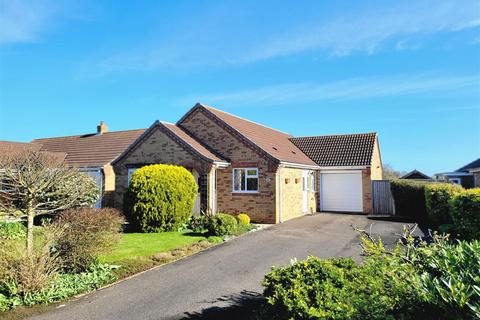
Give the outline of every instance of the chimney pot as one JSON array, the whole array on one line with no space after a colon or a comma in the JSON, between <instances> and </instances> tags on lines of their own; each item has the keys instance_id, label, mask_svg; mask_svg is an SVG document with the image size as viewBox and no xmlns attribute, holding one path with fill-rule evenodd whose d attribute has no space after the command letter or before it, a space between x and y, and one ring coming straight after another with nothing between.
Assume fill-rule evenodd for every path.
<instances>
[{"instance_id":1,"label":"chimney pot","mask_svg":"<svg viewBox=\"0 0 480 320\"><path fill-rule=\"evenodd\" d=\"M103 122L105 121L101 121L99 125L97 127L97 134L98 134L102 135L100 134L107 133L108 131L108 126Z\"/></svg>"}]
</instances>

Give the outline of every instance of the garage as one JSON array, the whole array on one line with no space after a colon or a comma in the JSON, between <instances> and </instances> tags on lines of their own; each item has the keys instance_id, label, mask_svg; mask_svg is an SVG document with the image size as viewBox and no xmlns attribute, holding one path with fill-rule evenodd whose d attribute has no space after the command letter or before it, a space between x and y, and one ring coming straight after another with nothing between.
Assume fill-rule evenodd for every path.
<instances>
[{"instance_id":1,"label":"garage","mask_svg":"<svg viewBox=\"0 0 480 320\"><path fill-rule=\"evenodd\" d=\"M343 171L341 172L322 172L320 182L321 191L320 196L320 203L321 211L353 212L363 212L362 171Z\"/></svg>"}]
</instances>

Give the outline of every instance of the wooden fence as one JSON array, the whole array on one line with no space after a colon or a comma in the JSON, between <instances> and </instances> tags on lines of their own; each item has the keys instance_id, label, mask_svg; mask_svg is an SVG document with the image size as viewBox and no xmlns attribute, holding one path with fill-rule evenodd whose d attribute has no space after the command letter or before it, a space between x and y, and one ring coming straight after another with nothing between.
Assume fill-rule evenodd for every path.
<instances>
[{"instance_id":1,"label":"wooden fence","mask_svg":"<svg viewBox=\"0 0 480 320\"><path fill-rule=\"evenodd\" d=\"M373 213L375 215L395 215L395 210L393 197L391 193L390 186L390 180L372 180L372 191Z\"/></svg>"}]
</instances>

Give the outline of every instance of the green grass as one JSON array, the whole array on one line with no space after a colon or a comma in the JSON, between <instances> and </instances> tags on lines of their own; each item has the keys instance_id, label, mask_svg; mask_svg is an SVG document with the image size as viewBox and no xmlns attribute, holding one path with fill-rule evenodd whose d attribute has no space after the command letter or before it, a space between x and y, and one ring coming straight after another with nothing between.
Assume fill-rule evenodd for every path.
<instances>
[{"instance_id":1,"label":"green grass","mask_svg":"<svg viewBox=\"0 0 480 320\"><path fill-rule=\"evenodd\" d=\"M195 234L187 232L165 232L161 233L124 233L120 242L113 249L111 253L104 255L100 258L101 262L113 264L120 264L127 260L136 260L139 258L147 258L157 253L169 251L177 248L186 246L206 239L206 237L200 234Z\"/></svg>"}]
</instances>

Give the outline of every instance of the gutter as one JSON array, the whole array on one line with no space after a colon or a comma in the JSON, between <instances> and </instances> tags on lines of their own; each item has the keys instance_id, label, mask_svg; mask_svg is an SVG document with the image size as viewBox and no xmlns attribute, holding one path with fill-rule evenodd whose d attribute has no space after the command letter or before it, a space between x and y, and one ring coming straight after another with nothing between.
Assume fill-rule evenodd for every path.
<instances>
[{"instance_id":1,"label":"gutter","mask_svg":"<svg viewBox=\"0 0 480 320\"><path fill-rule=\"evenodd\" d=\"M322 169L320 166L316 165L311 165L295 163L281 161L279 164L285 167L289 167L306 169L317 170Z\"/></svg>"}]
</instances>

